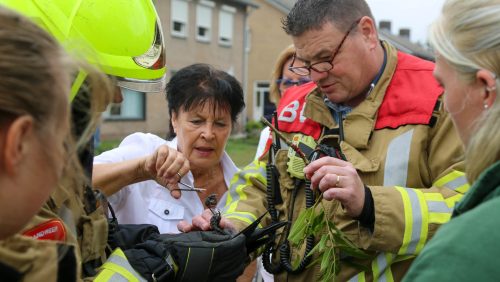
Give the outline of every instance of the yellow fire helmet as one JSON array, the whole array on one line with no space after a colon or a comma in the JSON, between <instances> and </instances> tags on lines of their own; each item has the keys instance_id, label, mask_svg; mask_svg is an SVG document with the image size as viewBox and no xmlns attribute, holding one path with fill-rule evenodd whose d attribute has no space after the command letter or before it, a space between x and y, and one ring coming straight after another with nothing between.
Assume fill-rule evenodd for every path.
<instances>
[{"instance_id":1,"label":"yellow fire helmet","mask_svg":"<svg viewBox=\"0 0 500 282\"><path fill-rule=\"evenodd\" d=\"M11 8L29 17L58 39L67 50L72 53L83 54L87 61L100 67L102 71L109 75L116 77L118 85L123 88L140 92L160 92L164 91L166 83L165 48L161 26L159 19L152 0L138 0L134 1L124 0L0 0L0 4ZM72 95L76 94L80 85L74 86ZM84 75L79 79L83 81Z\"/></svg>"}]
</instances>

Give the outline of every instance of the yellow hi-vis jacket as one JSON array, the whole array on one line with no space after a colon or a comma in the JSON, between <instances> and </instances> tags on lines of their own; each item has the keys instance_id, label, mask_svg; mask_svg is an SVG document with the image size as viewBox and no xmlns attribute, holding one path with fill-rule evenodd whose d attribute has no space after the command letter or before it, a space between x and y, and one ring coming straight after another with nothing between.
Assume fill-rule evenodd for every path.
<instances>
[{"instance_id":1,"label":"yellow hi-vis jacket","mask_svg":"<svg viewBox=\"0 0 500 282\"><path fill-rule=\"evenodd\" d=\"M394 75L398 61L397 50L384 42L387 53L387 64L379 81L366 100L351 111L344 119L344 141L339 144L344 155L355 167L364 183L370 189L374 202L375 221L373 233L345 214L337 201L323 201L327 212L339 228L359 247L373 254L372 259L358 262L368 267L369 271L363 272L342 262L338 281L397 281L401 279L412 261L439 226L449 220L454 205L469 187L463 172L462 146L449 117L442 106L432 112L436 122L432 124L403 124L395 128L374 129L378 111ZM243 228L265 212L267 207L266 196L266 177L265 162L257 160L236 174L232 181L224 215L231 220L237 228ZM281 221L286 221L293 207L292 225L305 206L305 190L302 186L298 191L295 203L291 203L294 180L287 171L288 150L282 149L276 155L276 165L280 175L279 180L283 204L276 206ZM338 127L318 90L314 90L307 96L303 116L319 124L323 128L333 128ZM319 265L315 265L298 274L282 273L274 277L279 281L316 281L319 277ZM420 95L418 85L426 80L418 80L424 71L427 77L432 76L432 69L416 70L410 85L415 86L415 95ZM338 136L326 136L323 130L318 141L332 137L328 143L338 140ZM292 256L303 257L303 250L292 250ZM283 133L290 141L296 133ZM278 262L279 254L273 254L273 260ZM278 240L285 240L278 235Z\"/></svg>"}]
</instances>

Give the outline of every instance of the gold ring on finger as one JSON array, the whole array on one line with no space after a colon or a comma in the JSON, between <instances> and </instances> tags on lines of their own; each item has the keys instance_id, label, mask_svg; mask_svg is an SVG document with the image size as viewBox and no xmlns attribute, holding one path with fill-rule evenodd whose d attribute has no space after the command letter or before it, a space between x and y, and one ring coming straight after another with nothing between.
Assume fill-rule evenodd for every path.
<instances>
[{"instance_id":1,"label":"gold ring on finger","mask_svg":"<svg viewBox=\"0 0 500 282\"><path fill-rule=\"evenodd\" d=\"M338 174L337 177L336 182L334 187L339 187L340 181L340 177Z\"/></svg>"}]
</instances>

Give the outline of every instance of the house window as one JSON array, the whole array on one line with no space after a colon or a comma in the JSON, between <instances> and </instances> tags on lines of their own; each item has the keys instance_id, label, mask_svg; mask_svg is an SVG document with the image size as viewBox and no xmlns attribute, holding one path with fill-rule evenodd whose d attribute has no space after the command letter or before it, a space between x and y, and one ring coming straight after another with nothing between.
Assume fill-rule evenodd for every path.
<instances>
[{"instance_id":1,"label":"house window","mask_svg":"<svg viewBox=\"0 0 500 282\"><path fill-rule=\"evenodd\" d=\"M254 89L253 116L253 120L260 120L261 117L266 115L266 113L270 115L268 112L271 111L270 113L272 114L273 109L267 109L268 105L269 106L266 102L269 98L269 82L261 81L257 81L254 85Z\"/></svg>"},{"instance_id":2,"label":"house window","mask_svg":"<svg viewBox=\"0 0 500 282\"><path fill-rule=\"evenodd\" d=\"M188 2L181 0L171 0L171 34L174 36L186 38L187 36L188 11Z\"/></svg>"},{"instance_id":3,"label":"house window","mask_svg":"<svg viewBox=\"0 0 500 282\"><path fill-rule=\"evenodd\" d=\"M140 92L129 90L130 89L121 88L123 97L123 101L118 104L110 104L107 109L103 115L106 120L145 120L145 102L146 100L144 92Z\"/></svg>"},{"instance_id":4,"label":"house window","mask_svg":"<svg viewBox=\"0 0 500 282\"><path fill-rule=\"evenodd\" d=\"M197 34L196 36L197 40L204 42L209 42L211 37L212 17L212 10L215 5L214 2L209 1L205 1L201 0L197 6L196 14L197 28Z\"/></svg>"},{"instance_id":5,"label":"house window","mask_svg":"<svg viewBox=\"0 0 500 282\"><path fill-rule=\"evenodd\" d=\"M236 12L236 8L225 5L222 5L219 14L219 44L225 46L232 46L233 36L234 15Z\"/></svg>"}]
</instances>

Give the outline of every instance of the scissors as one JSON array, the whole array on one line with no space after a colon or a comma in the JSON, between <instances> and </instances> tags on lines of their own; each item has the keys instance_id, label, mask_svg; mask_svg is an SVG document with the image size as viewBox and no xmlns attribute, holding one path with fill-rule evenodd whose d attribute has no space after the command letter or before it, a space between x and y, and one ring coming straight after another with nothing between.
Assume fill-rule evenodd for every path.
<instances>
[{"instance_id":1,"label":"scissors","mask_svg":"<svg viewBox=\"0 0 500 282\"><path fill-rule=\"evenodd\" d=\"M187 191L197 192L200 193L206 191L206 189L204 188L197 188L179 181L178 183L188 188L180 188L174 189L172 190Z\"/></svg>"}]
</instances>

